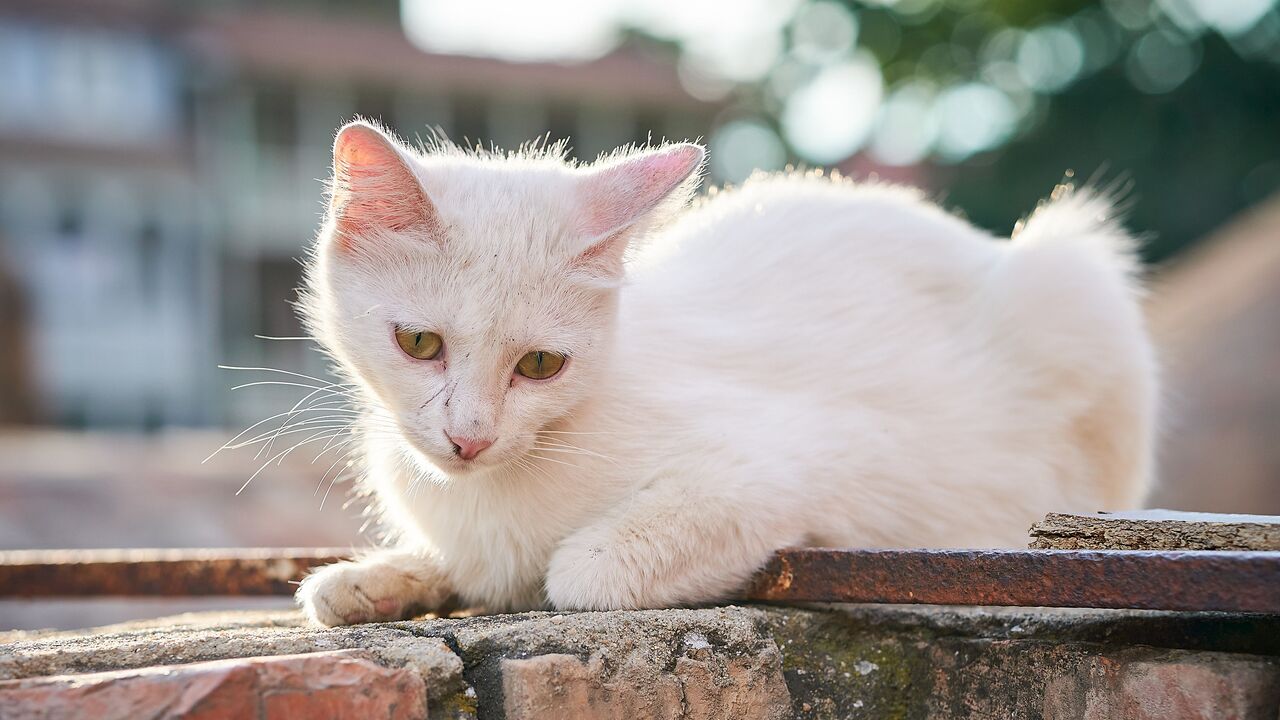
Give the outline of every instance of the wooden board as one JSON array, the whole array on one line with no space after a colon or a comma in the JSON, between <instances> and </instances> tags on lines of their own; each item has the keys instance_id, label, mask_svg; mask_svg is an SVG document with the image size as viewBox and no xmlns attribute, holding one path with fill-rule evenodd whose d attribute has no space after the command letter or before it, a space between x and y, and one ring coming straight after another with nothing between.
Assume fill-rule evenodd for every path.
<instances>
[{"instance_id":1,"label":"wooden board","mask_svg":"<svg viewBox=\"0 0 1280 720\"><path fill-rule=\"evenodd\" d=\"M1031 527L1032 549L1091 550L1193 550L1273 551L1280 550L1280 517L1272 516L1198 513L1162 510L1141 511L1085 515L1049 513L1043 522Z\"/></svg>"}]
</instances>

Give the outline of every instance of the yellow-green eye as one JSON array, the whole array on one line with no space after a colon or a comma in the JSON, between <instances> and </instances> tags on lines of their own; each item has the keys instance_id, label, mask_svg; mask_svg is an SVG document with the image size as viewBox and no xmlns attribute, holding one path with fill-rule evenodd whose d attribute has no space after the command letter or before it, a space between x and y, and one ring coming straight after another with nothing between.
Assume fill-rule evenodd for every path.
<instances>
[{"instance_id":1,"label":"yellow-green eye","mask_svg":"<svg viewBox=\"0 0 1280 720\"><path fill-rule=\"evenodd\" d=\"M427 360L436 358L440 353L443 347L443 341L440 335L432 332L406 330L397 328L395 334L398 345L405 353L414 358Z\"/></svg>"},{"instance_id":2,"label":"yellow-green eye","mask_svg":"<svg viewBox=\"0 0 1280 720\"><path fill-rule=\"evenodd\" d=\"M519 375L532 379L539 380L551 378L560 372L566 361L565 356L560 354L548 351L533 351L524 355L517 363L515 370Z\"/></svg>"}]
</instances>

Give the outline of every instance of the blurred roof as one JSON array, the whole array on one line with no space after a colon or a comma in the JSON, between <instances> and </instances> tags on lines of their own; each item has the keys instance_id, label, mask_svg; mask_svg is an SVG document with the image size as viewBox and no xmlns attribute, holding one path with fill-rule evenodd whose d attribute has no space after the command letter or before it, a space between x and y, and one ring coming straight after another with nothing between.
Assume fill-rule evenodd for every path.
<instances>
[{"instance_id":1,"label":"blurred roof","mask_svg":"<svg viewBox=\"0 0 1280 720\"><path fill-rule=\"evenodd\" d=\"M0 13L91 25L136 28L174 36L214 68L224 68L239 72L367 83L385 87L399 87L492 95L504 94L571 99L581 102L624 102L630 106L650 104L704 109L715 106L690 96L681 85L675 69L675 56L663 57L664 47L628 44L603 57L585 63L518 63L486 58L428 53L410 43L398 23L371 14L323 7L318 11L271 3L241 4L168 2L164 0L7 0Z\"/></svg>"},{"instance_id":2,"label":"blurred roof","mask_svg":"<svg viewBox=\"0 0 1280 720\"><path fill-rule=\"evenodd\" d=\"M1155 505L1223 512L1280 513L1280 400L1280 260L1280 196L1275 196L1215 233L1157 277L1147 309L1162 365L1164 392L1161 420L1162 441Z\"/></svg>"},{"instance_id":3,"label":"blurred roof","mask_svg":"<svg viewBox=\"0 0 1280 720\"><path fill-rule=\"evenodd\" d=\"M1280 285L1280 194L1246 212L1207 238L1201 244L1158 273L1146 308L1152 330L1166 352L1177 353L1184 348L1204 347L1203 334L1213 331L1227 321L1261 302ZM1277 321L1280 322L1280 307L1276 307Z\"/></svg>"},{"instance_id":4,"label":"blurred roof","mask_svg":"<svg viewBox=\"0 0 1280 720\"><path fill-rule=\"evenodd\" d=\"M634 47L625 47L594 61L572 65L549 63L515 63L492 59L426 53L414 46L396 26L351 19L269 11L219 13L206 17L199 25L199 44L205 51L224 56L255 70L319 78L380 83L387 85L491 94L507 93L645 104L707 106L692 97L681 87L672 61L649 56Z\"/></svg>"}]
</instances>

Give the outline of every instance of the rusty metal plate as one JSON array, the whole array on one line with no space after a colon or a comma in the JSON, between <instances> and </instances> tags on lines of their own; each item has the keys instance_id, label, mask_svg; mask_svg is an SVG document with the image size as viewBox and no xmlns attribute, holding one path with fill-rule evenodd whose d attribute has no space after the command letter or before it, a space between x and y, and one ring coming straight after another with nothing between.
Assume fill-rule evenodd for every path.
<instances>
[{"instance_id":1,"label":"rusty metal plate","mask_svg":"<svg viewBox=\"0 0 1280 720\"><path fill-rule=\"evenodd\" d=\"M779 552L754 578L737 600L780 603L807 602L903 603L1234 611L1280 614L1280 552L1031 550L877 550L787 549ZM308 568L340 560L348 553L331 549L261 549L249 550L24 551L0 553L0 597L185 596L288 595Z\"/></svg>"},{"instance_id":2,"label":"rusty metal plate","mask_svg":"<svg viewBox=\"0 0 1280 720\"><path fill-rule=\"evenodd\" d=\"M1119 608L1280 613L1280 552L1032 550L984 551L962 550L867 550L795 549L780 552L754 579L744 595L749 600L775 602L927 603L931 604Z\"/></svg>"},{"instance_id":3,"label":"rusty metal plate","mask_svg":"<svg viewBox=\"0 0 1280 720\"><path fill-rule=\"evenodd\" d=\"M296 588L294 584L309 568L337 561L349 553L332 549L276 549L127 550L72 550L0 552L0 598L122 596L248 596L290 595Z\"/></svg>"}]
</instances>

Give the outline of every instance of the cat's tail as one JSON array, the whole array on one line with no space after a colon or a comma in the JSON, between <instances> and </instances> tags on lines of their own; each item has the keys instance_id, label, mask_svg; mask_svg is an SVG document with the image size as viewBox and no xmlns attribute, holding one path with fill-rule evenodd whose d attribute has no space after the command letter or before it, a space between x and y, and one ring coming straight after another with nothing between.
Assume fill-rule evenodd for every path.
<instances>
[{"instance_id":1,"label":"cat's tail","mask_svg":"<svg viewBox=\"0 0 1280 720\"><path fill-rule=\"evenodd\" d=\"M1094 188L1077 189L1069 185L1059 185L1050 198L1042 203L1029 217L1018 223L1012 235L1013 244L1024 254L1030 250L1042 255L1062 253L1075 260L1089 259L1099 271L1123 282L1130 292L1137 293L1141 289L1137 279L1141 266L1137 255L1138 243L1121 225L1117 193Z\"/></svg>"},{"instance_id":2,"label":"cat's tail","mask_svg":"<svg viewBox=\"0 0 1280 720\"><path fill-rule=\"evenodd\" d=\"M1157 395L1155 362L1141 307L1142 289L1136 240L1120 224L1114 198L1105 192L1062 186L1019 226L989 286L1002 333L999 344L1011 350L1019 372L1044 394L1044 405L1063 409L1075 439L1108 507L1134 506L1145 494L1151 472Z\"/></svg>"},{"instance_id":3,"label":"cat's tail","mask_svg":"<svg viewBox=\"0 0 1280 720\"><path fill-rule=\"evenodd\" d=\"M1139 338L1145 343L1146 335L1141 310L1142 287L1136 240L1122 227L1113 197L1097 190L1073 188L1061 186L1016 228L993 287L1012 325L1005 330L1016 330L1047 367L1056 367L1062 375L1096 377L1125 354L1121 349Z\"/></svg>"}]
</instances>

